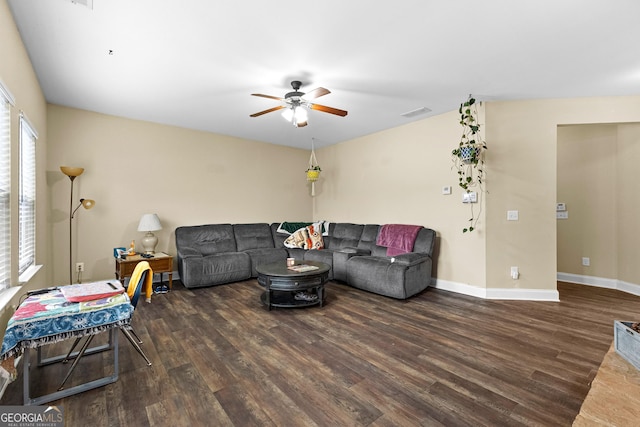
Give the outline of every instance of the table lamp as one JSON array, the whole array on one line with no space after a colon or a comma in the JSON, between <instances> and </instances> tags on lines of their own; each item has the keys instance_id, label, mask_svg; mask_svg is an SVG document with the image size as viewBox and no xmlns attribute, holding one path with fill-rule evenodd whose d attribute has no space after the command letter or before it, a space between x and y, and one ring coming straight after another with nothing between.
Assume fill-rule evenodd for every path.
<instances>
[{"instance_id":1,"label":"table lamp","mask_svg":"<svg viewBox=\"0 0 640 427\"><path fill-rule=\"evenodd\" d=\"M141 218L138 227L138 231L146 232L146 235L142 238L141 243L145 254L154 254L158 242L158 238L151 232L154 231L161 230L162 228L160 221L157 214L144 214Z\"/></svg>"}]
</instances>

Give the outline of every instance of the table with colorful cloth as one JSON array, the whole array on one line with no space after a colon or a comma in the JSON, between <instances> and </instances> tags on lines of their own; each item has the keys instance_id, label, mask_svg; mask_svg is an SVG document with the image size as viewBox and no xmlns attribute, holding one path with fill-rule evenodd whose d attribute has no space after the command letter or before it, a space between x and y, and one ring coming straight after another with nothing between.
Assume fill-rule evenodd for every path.
<instances>
[{"instance_id":1,"label":"table with colorful cloth","mask_svg":"<svg viewBox=\"0 0 640 427\"><path fill-rule=\"evenodd\" d=\"M134 308L125 292L110 296L78 302L70 302L59 287L44 293L28 296L20 305L9 321L2 344L0 359L4 360L16 358L24 351L24 404L42 404L111 383L116 381L118 376L118 328L129 324ZM82 356L110 349L114 351L114 374L63 390L61 385L59 391L33 399L29 395L29 372L31 368L29 350L36 347L38 351L38 367L75 358L78 353L53 357L42 361L40 350L41 346L73 338L79 338L99 334L106 331L110 332L109 343L98 347L86 348ZM90 291L94 284L86 284L86 290ZM76 361L70 371L75 367Z\"/></svg>"}]
</instances>

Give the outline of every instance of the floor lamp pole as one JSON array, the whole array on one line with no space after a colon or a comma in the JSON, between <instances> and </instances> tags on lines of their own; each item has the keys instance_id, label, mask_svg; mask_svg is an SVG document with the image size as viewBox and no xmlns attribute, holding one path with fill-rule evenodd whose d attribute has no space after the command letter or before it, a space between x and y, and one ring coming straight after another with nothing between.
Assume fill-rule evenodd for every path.
<instances>
[{"instance_id":1,"label":"floor lamp pole","mask_svg":"<svg viewBox=\"0 0 640 427\"><path fill-rule=\"evenodd\" d=\"M73 185L75 176L69 176L71 183L70 201L69 218L69 284L71 285L73 282L73 276L72 272L73 272L72 266L73 262L72 257L73 250L72 241L72 230L73 208Z\"/></svg>"},{"instance_id":2,"label":"floor lamp pole","mask_svg":"<svg viewBox=\"0 0 640 427\"><path fill-rule=\"evenodd\" d=\"M69 204L70 208L69 213L69 284L72 284L73 280L72 269L72 256L73 252L72 239L72 230L73 208L73 186L75 178L80 175L84 172L84 168L75 167L61 166L60 168L61 172L68 176L71 182L70 193L70 199Z\"/></svg>"}]
</instances>

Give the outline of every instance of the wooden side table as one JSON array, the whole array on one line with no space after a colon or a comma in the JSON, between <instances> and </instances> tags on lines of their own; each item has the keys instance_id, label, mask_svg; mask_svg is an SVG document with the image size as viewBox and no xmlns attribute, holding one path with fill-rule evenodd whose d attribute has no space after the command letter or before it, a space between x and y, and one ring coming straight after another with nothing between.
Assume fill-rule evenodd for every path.
<instances>
[{"instance_id":1,"label":"wooden side table","mask_svg":"<svg viewBox=\"0 0 640 427\"><path fill-rule=\"evenodd\" d=\"M162 252L156 252L152 258L144 258L139 255L127 256L127 259L115 258L115 277L124 285L125 278L131 276L137 264L142 261L147 261L154 273L160 273L160 281L162 282L162 273L168 273L169 285L170 290L172 286L173 256Z\"/></svg>"}]
</instances>

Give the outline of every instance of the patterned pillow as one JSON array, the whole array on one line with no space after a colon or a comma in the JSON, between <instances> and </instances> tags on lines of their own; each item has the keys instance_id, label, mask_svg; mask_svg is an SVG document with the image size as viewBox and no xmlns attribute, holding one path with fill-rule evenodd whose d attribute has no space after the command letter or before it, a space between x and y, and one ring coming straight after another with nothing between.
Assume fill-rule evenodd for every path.
<instances>
[{"instance_id":1,"label":"patterned pillow","mask_svg":"<svg viewBox=\"0 0 640 427\"><path fill-rule=\"evenodd\" d=\"M284 240L284 246L288 248L305 248L308 237L308 232L306 226L297 230Z\"/></svg>"},{"instance_id":2,"label":"patterned pillow","mask_svg":"<svg viewBox=\"0 0 640 427\"><path fill-rule=\"evenodd\" d=\"M308 241L306 249L324 249L323 236L322 238L323 230L323 222L319 222L310 225L306 227L308 234Z\"/></svg>"},{"instance_id":3,"label":"patterned pillow","mask_svg":"<svg viewBox=\"0 0 640 427\"><path fill-rule=\"evenodd\" d=\"M324 245L322 235L322 221L297 230L288 237L284 242L284 246L288 248L317 249L323 249Z\"/></svg>"}]
</instances>

